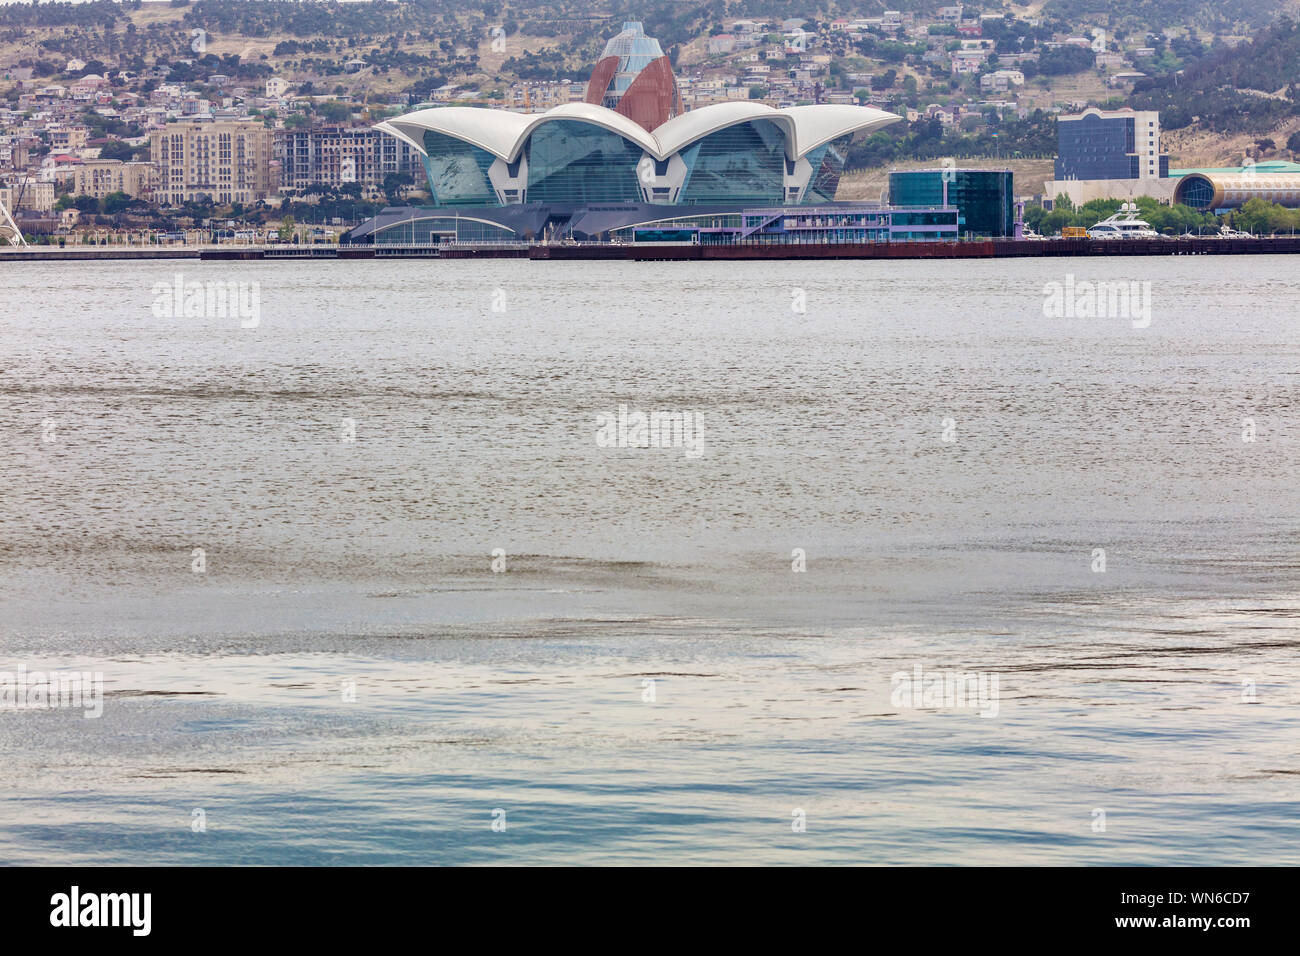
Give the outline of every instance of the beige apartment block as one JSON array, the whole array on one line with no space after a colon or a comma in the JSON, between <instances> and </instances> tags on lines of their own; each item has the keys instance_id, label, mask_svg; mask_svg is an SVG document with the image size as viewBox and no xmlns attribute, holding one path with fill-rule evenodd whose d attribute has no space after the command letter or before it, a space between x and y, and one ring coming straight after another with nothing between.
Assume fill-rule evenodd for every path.
<instances>
[{"instance_id":1,"label":"beige apartment block","mask_svg":"<svg viewBox=\"0 0 1300 956\"><path fill-rule=\"evenodd\" d=\"M89 160L77 168L75 179L75 193L102 199L112 193L121 192L136 198L148 197L154 192L157 177L156 167L151 163L102 160Z\"/></svg>"},{"instance_id":2,"label":"beige apartment block","mask_svg":"<svg viewBox=\"0 0 1300 956\"><path fill-rule=\"evenodd\" d=\"M265 198L274 191L271 167L274 156L274 140L272 131L259 122L244 120L195 120L174 122L151 133L151 158L159 173L155 198L161 203L175 205L186 201L207 198L218 204L251 203Z\"/></svg>"},{"instance_id":3,"label":"beige apartment block","mask_svg":"<svg viewBox=\"0 0 1300 956\"><path fill-rule=\"evenodd\" d=\"M51 211L55 202L55 184L51 182L43 182L28 178L24 181L19 180L0 186L0 203L10 210L23 209L42 213Z\"/></svg>"},{"instance_id":4,"label":"beige apartment block","mask_svg":"<svg viewBox=\"0 0 1300 956\"><path fill-rule=\"evenodd\" d=\"M88 141L88 131L85 127L75 126L52 126L47 130L50 140L51 148L55 151L63 151L84 148Z\"/></svg>"}]
</instances>

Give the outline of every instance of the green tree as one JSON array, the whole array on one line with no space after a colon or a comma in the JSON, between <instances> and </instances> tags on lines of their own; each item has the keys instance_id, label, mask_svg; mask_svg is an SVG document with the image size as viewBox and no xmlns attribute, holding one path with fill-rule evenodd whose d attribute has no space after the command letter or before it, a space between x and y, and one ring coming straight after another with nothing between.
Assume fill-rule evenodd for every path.
<instances>
[{"instance_id":1,"label":"green tree","mask_svg":"<svg viewBox=\"0 0 1300 956\"><path fill-rule=\"evenodd\" d=\"M105 144L100 151L100 158L119 160L125 162L130 161L134 158L135 152L134 148L120 140L114 139Z\"/></svg>"},{"instance_id":2,"label":"green tree","mask_svg":"<svg viewBox=\"0 0 1300 956\"><path fill-rule=\"evenodd\" d=\"M328 123L347 123L352 117L353 107L349 104L334 100L317 104L315 108L316 113L324 118Z\"/></svg>"},{"instance_id":3,"label":"green tree","mask_svg":"<svg viewBox=\"0 0 1300 956\"><path fill-rule=\"evenodd\" d=\"M413 178L409 172L391 172L385 175L382 187L384 193L391 205L400 205L403 201L406 189L413 185Z\"/></svg>"},{"instance_id":4,"label":"green tree","mask_svg":"<svg viewBox=\"0 0 1300 956\"><path fill-rule=\"evenodd\" d=\"M121 191L116 191L107 195L103 201L103 208L105 213L110 215L119 213L126 209L133 201L132 197L126 193Z\"/></svg>"}]
</instances>

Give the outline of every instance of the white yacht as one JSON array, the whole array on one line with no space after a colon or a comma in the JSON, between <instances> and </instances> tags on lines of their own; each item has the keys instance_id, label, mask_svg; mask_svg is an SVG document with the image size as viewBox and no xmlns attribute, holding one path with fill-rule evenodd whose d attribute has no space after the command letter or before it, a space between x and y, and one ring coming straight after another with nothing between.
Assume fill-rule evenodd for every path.
<instances>
[{"instance_id":1,"label":"white yacht","mask_svg":"<svg viewBox=\"0 0 1300 956\"><path fill-rule=\"evenodd\" d=\"M1145 221L1138 218L1138 208L1136 203L1124 202L1116 213L1089 228L1087 232L1089 239L1142 239L1159 238L1159 234Z\"/></svg>"},{"instance_id":2,"label":"white yacht","mask_svg":"<svg viewBox=\"0 0 1300 956\"><path fill-rule=\"evenodd\" d=\"M1239 239L1252 239L1257 237L1246 231L1239 231L1225 224L1220 227L1218 238Z\"/></svg>"}]
</instances>

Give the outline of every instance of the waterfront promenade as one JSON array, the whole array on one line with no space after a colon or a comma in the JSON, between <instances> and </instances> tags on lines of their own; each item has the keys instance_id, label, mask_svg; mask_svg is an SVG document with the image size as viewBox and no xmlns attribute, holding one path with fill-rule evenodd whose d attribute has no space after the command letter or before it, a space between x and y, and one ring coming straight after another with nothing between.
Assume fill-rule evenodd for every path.
<instances>
[{"instance_id":1,"label":"waterfront promenade","mask_svg":"<svg viewBox=\"0 0 1300 956\"><path fill-rule=\"evenodd\" d=\"M958 259L1120 256L1247 255L1300 253L1300 236L1262 238L1178 237L1141 240L1100 240L1090 239L923 241L861 243L737 243L733 244L501 243L422 245L340 245L332 244L244 246L231 245L136 247L30 247L24 250L0 249L0 263L15 261L96 261L116 259L194 259L224 261L277 259L520 258L547 260L667 261L842 259Z\"/></svg>"}]
</instances>

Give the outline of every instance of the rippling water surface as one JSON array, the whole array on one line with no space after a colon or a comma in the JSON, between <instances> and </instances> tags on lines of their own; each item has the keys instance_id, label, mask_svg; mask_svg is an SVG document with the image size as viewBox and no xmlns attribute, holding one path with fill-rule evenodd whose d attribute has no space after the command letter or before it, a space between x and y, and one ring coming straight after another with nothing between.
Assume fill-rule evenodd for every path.
<instances>
[{"instance_id":1,"label":"rippling water surface","mask_svg":"<svg viewBox=\"0 0 1300 956\"><path fill-rule=\"evenodd\" d=\"M1300 274L1285 256L1113 260L680 264L481 262L404 262L4 264L0 336L0 670L74 668L104 673L103 717L72 710L0 710L0 860L27 863L1300 863ZM1043 317L1043 285L1075 280L1151 280L1152 321ZM153 285L183 279L259 282L261 320L155 317ZM698 414L704 450L599 447L595 424L620 406ZM899 705L891 676L923 671L997 676L997 712Z\"/></svg>"}]
</instances>

